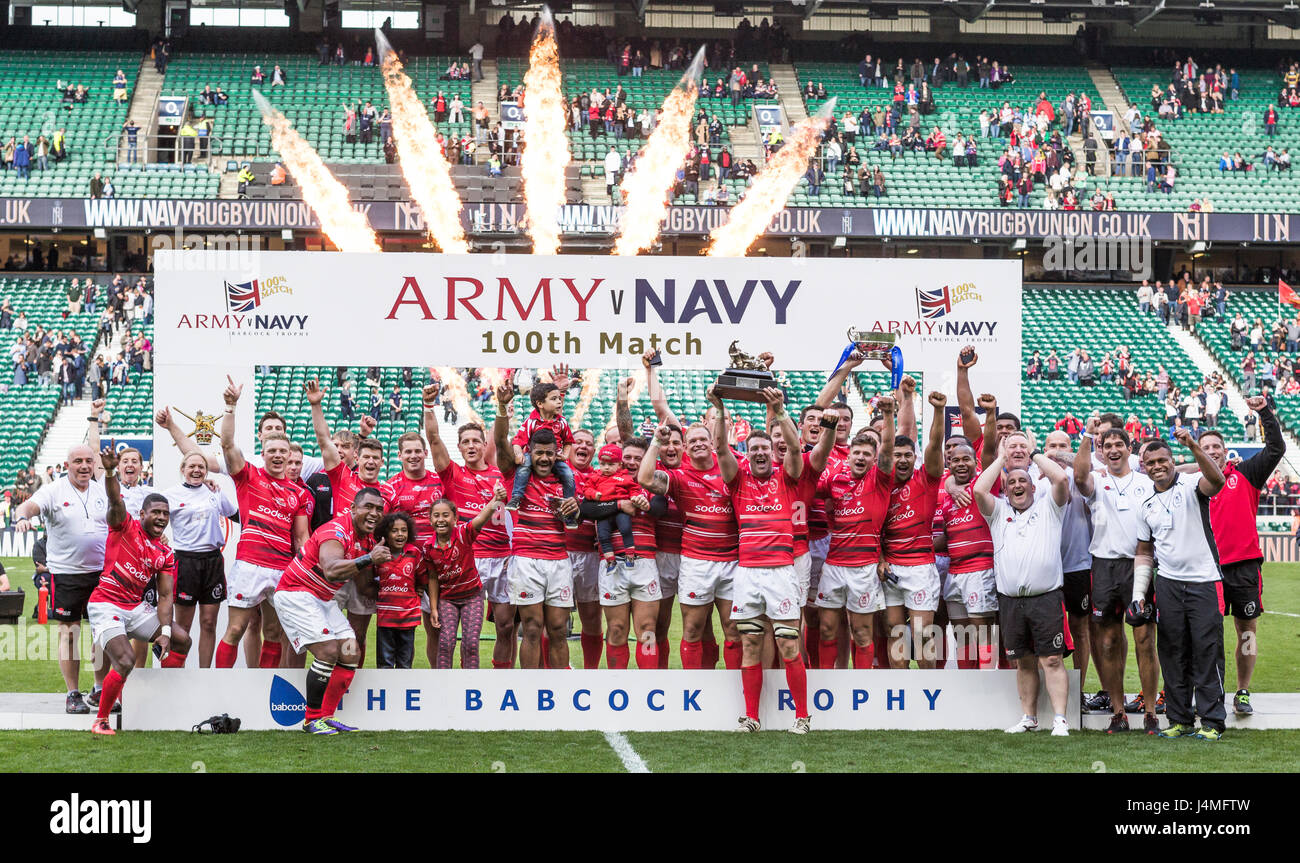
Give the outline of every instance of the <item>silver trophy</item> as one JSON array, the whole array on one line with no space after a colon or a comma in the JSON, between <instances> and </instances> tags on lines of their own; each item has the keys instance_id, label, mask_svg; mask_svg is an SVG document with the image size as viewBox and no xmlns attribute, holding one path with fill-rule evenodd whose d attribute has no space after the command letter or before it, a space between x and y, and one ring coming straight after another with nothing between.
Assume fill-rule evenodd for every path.
<instances>
[{"instance_id":1,"label":"silver trophy","mask_svg":"<svg viewBox=\"0 0 1300 863\"><path fill-rule=\"evenodd\" d=\"M865 359L883 359L890 356L897 339L896 332L874 330L868 331L852 328L847 329L847 334L850 344L854 346L854 351Z\"/></svg>"}]
</instances>

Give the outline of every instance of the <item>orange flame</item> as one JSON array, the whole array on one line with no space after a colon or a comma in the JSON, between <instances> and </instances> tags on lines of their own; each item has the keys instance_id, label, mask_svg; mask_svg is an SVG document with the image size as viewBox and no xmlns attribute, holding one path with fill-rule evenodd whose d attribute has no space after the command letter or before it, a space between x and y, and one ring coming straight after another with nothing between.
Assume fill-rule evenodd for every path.
<instances>
[{"instance_id":1,"label":"orange flame","mask_svg":"<svg viewBox=\"0 0 1300 863\"><path fill-rule=\"evenodd\" d=\"M703 58L702 48L678 86L669 94L662 107L663 115L636 162L634 171L626 176L619 187L627 192L627 206L621 219L621 231L613 252L617 255L634 255L653 244L667 211L670 193L678 167L686 157L691 145L690 122L698 95L698 81Z\"/></svg>"},{"instance_id":2,"label":"orange flame","mask_svg":"<svg viewBox=\"0 0 1300 863\"><path fill-rule=\"evenodd\" d=\"M528 230L533 242L533 254L557 254L560 245L558 214L565 201L565 171L571 160L565 129L566 108L561 83L561 75L553 20L548 9L544 6L529 56L530 65L524 79L526 99L524 134L521 170L528 217Z\"/></svg>"},{"instance_id":3,"label":"orange flame","mask_svg":"<svg viewBox=\"0 0 1300 863\"><path fill-rule=\"evenodd\" d=\"M393 136L400 158L399 165L411 191L411 196L421 209L428 234L445 253L469 253L469 247L460 218L462 204L452 182L449 165L436 140L436 131L395 53L382 34L377 31L377 42L381 49L383 75L392 110Z\"/></svg>"},{"instance_id":4,"label":"orange flame","mask_svg":"<svg viewBox=\"0 0 1300 863\"><path fill-rule=\"evenodd\" d=\"M795 125L784 144L757 175L744 197L731 212L728 221L711 232L712 243L706 252L710 256L742 256L766 228L772 219L784 206L789 195L805 172L833 112L836 99L832 98L816 114Z\"/></svg>"},{"instance_id":5,"label":"orange flame","mask_svg":"<svg viewBox=\"0 0 1300 863\"><path fill-rule=\"evenodd\" d=\"M254 91L253 96L264 121L271 129L273 147L279 153L286 168L301 188L304 199L319 219L322 231L337 248L346 252L381 252L376 235L363 214L353 209L349 200L347 188L334 177L312 146L296 132L287 117L275 108L259 92Z\"/></svg>"},{"instance_id":6,"label":"orange flame","mask_svg":"<svg viewBox=\"0 0 1300 863\"><path fill-rule=\"evenodd\" d=\"M465 380L458 370L453 367L435 367L442 383L443 393L442 398L451 398L457 413L468 418L468 421L482 424L481 418L471 406Z\"/></svg>"}]
</instances>

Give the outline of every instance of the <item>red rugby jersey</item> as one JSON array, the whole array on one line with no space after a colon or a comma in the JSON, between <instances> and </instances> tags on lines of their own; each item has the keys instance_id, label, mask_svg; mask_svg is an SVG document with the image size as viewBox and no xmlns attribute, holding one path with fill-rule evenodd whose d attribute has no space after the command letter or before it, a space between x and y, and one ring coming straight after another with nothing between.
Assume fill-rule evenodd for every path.
<instances>
[{"instance_id":1,"label":"red rugby jersey","mask_svg":"<svg viewBox=\"0 0 1300 863\"><path fill-rule=\"evenodd\" d=\"M596 534L595 521L584 519L576 529L565 530L565 547L568 552L590 552L596 549ZM585 470L581 470L575 466L571 466L575 484L575 492L579 499L583 499L586 483L596 472L589 466Z\"/></svg>"},{"instance_id":2,"label":"red rugby jersey","mask_svg":"<svg viewBox=\"0 0 1300 863\"><path fill-rule=\"evenodd\" d=\"M156 576L163 575L174 583L176 566L173 552L164 536L156 540L148 535L136 517L130 515L117 527L110 527L106 543L105 564L99 581L89 598L89 602L109 602L125 609L134 608L142 602L146 588Z\"/></svg>"},{"instance_id":3,"label":"red rugby jersey","mask_svg":"<svg viewBox=\"0 0 1300 863\"><path fill-rule=\"evenodd\" d=\"M749 461L741 462L736 478L727 485L738 522L739 546L739 564L746 567L776 567L792 565L794 553L794 535L793 519L798 490L798 481L789 477L781 465L776 465L768 478L761 481L753 477Z\"/></svg>"},{"instance_id":4,"label":"red rugby jersey","mask_svg":"<svg viewBox=\"0 0 1300 863\"><path fill-rule=\"evenodd\" d=\"M456 505L460 522L471 522L492 499L496 486L503 483L500 471L493 465L476 472L455 463L449 463L448 468L437 473L446 497ZM479 558L500 558L510 556L510 541L506 526L506 512L504 507L498 507L487 523L474 539L474 555Z\"/></svg>"},{"instance_id":5,"label":"red rugby jersey","mask_svg":"<svg viewBox=\"0 0 1300 863\"><path fill-rule=\"evenodd\" d=\"M512 541L512 555L543 560L567 560L565 530L558 514L550 505L549 498L559 499L564 497L563 489L557 477L553 474L545 478L540 477L533 473L528 480L522 505L514 514L514 525ZM507 488L512 487L516 471L512 470L503 477Z\"/></svg>"},{"instance_id":6,"label":"red rugby jersey","mask_svg":"<svg viewBox=\"0 0 1300 863\"><path fill-rule=\"evenodd\" d=\"M815 498L810 507L808 515L808 536L811 541L816 541L826 536L829 531L828 521L825 510L825 500L821 498ZM848 459L849 449L847 445L834 445L827 457L823 475L833 476L843 470Z\"/></svg>"},{"instance_id":7,"label":"red rugby jersey","mask_svg":"<svg viewBox=\"0 0 1300 863\"><path fill-rule=\"evenodd\" d=\"M817 501L816 494L818 481L827 471L816 471L811 467L810 453L802 453L802 459L804 467L799 479L793 509L792 519L794 546L792 551L795 557L808 553L811 529L811 513L814 505Z\"/></svg>"},{"instance_id":8,"label":"red rugby jersey","mask_svg":"<svg viewBox=\"0 0 1300 863\"><path fill-rule=\"evenodd\" d=\"M235 559L259 566L282 570L294 558L293 527L296 516L301 515L310 518L311 495L307 489L286 478L274 479L264 469L245 462L244 467L230 478L235 482L241 529Z\"/></svg>"},{"instance_id":9,"label":"red rugby jersey","mask_svg":"<svg viewBox=\"0 0 1300 863\"><path fill-rule=\"evenodd\" d=\"M414 542L408 542L390 561L377 565L378 591L376 602L378 626L405 629L413 628L421 622L421 606L419 595L422 583L427 584L426 568L421 547Z\"/></svg>"},{"instance_id":10,"label":"red rugby jersey","mask_svg":"<svg viewBox=\"0 0 1300 863\"><path fill-rule=\"evenodd\" d=\"M939 504L935 519L942 519L950 561L949 571L953 573L969 573L992 569L994 565L994 549L988 523L980 512L974 497L966 507L958 507L946 493Z\"/></svg>"},{"instance_id":11,"label":"red rugby jersey","mask_svg":"<svg viewBox=\"0 0 1300 863\"><path fill-rule=\"evenodd\" d=\"M879 534L888 510L892 478L889 473L881 472L874 465L861 479L854 479L847 469L833 475L823 474L817 486L817 496L825 502L830 538L830 544L825 563L849 567L860 567L877 563L880 555L880 541Z\"/></svg>"},{"instance_id":12,"label":"red rugby jersey","mask_svg":"<svg viewBox=\"0 0 1300 863\"><path fill-rule=\"evenodd\" d=\"M655 526L655 521L648 513L638 512L632 516L633 539L636 546L636 550L627 550L623 543L621 534L616 530L612 534L614 551L616 555L626 552L630 557L654 559L657 549Z\"/></svg>"},{"instance_id":13,"label":"red rugby jersey","mask_svg":"<svg viewBox=\"0 0 1300 863\"><path fill-rule=\"evenodd\" d=\"M443 484L437 475L426 471L423 477L416 479L408 478L404 472L398 473L388 480L388 484L393 488L394 496L391 506L392 511L404 511L411 515L415 521L418 541L423 542L433 535L433 530L429 516L433 502L444 496Z\"/></svg>"},{"instance_id":14,"label":"red rugby jersey","mask_svg":"<svg viewBox=\"0 0 1300 863\"><path fill-rule=\"evenodd\" d=\"M939 478L931 478L923 465L916 469L912 477L905 482L893 486L882 538L886 561L892 564L915 566L934 562L935 558L930 532L941 482Z\"/></svg>"},{"instance_id":15,"label":"red rugby jersey","mask_svg":"<svg viewBox=\"0 0 1300 863\"><path fill-rule=\"evenodd\" d=\"M385 511L391 509L395 493L390 483L381 481L371 483L363 481L355 472L340 461L335 467L326 471L330 484L333 512L336 517L349 509L356 494L363 488L374 488L379 491L384 503Z\"/></svg>"},{"instance_id":16,"label":"red rugby jersey","mask_svg":"<svg viewBox=\"0 0 1300 863\"><path fill-rule=\"evenodd\" d=\"M681 513L683 524L681 543L681 555L699 560L722 561L736 561L738 552L738 529L730 492L722 477L715 458L714 465L705 471L699 471L686 461L681 467L665 471L669 478L669 495Z\"/></svg>"},{"instance_id":17,"label":"red rugby jersey","mask_svg":"<svg viewBox=\"0 0 1300 863\"><path fill-rule=\"evenodd\" d=\"M435 538L425 544L423 553L429 568L429 577L437 579L439 586L439 598L462 599L475 594L482 586L476 567L474 547L476 535L469 523L461 522L455 527L446 546L439 546Z\"/></svg>"},{"instance_id":18,"label":"red rugby jersey","mask_svg":"<svg viewBox=\"0 0 1300 863\"><path fill-rule=\"evenodd\" d=\"M320 567L320 548L327 541L337 541L342 545L344 558L354 558L365 554L376 544L371 534L357 535L350 513L345 513L324 524L313 533L306 544L300 549L279 580L276 591L299 591L308 593L323 601L331 601L344 582L333 582L326 580Z\"/></svg>"},{"instance_id":19,"label":"red rugby jersey","mask_svg":"<svg viewBox=\"0 0 1300 863\"><path fill-rule=\"evenodd\" d=\"M574 440L570 426L562 414L551 420L543 420L538 409L533 409L528 418L524 421L514 437L511 443L526 449L531 436L536 430L544 428L552 431L557 441L557 449L562 451L564 447L572 444Z\"/></svg>"},{"instance_id":20,"label":"red rugby jersey","mask_svg":"<svg viewBox=\"0 0 1300 863\"><path fill-rule=\"evenodd\" d=\"M682 551L682 538L684 526L683 516L674 499L670 496L664 496L668 504L668 510L655 522L655 534L656 544L659 552L679 555ZM667 468L660 463L658 469L667 472Z\"/></svg>"}]
</instances>

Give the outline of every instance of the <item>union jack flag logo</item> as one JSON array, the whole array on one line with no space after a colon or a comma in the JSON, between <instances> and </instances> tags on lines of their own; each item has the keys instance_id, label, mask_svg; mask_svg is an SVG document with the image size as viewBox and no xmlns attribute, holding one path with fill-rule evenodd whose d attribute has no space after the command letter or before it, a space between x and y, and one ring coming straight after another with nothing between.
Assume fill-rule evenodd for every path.
<instances>
[{"instance_id":1,"label":"union jack flag logo","mask_svg":"<svg viewBox=\"0 0 1300 863\"><path fill-rule=\"evenodd\" d=\"M225 283L228 311L232 313L241 313L251 311L260 305L261 297L258 281L254 280L246 283L238 284Z\"/></svg>"},{"instance_id":2,"label":"union jack flag logo","mask_svg":"<svg viewBox=\"0 0 1300 863\"><path fill-rule=\"evenodd\" d=\"M919 317L926 319L936 319L944 316L952 311L953 303L950 287L946 285L939 289L930 291L918 289L916 291Z\"/></svg>"}]
</instances>

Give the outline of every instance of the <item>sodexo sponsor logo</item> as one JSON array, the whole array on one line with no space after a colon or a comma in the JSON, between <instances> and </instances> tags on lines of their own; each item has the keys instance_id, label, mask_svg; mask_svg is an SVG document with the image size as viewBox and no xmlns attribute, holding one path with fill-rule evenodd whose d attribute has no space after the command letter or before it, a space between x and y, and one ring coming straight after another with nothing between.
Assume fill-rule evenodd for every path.
<instances>
[{"instance_id":1,"label":"sodexo sponsor logo","mask_svg":"<svg viewBox=\"0 0 1300 863\"><path fill-rule=\"evenodd\" d=\"M305 717L306 701L301 692L292 684L278 674L273 677L269 692L269 710L272 718L280 726L288 727L302 723Z\"/></svg>"}]
</instances>

